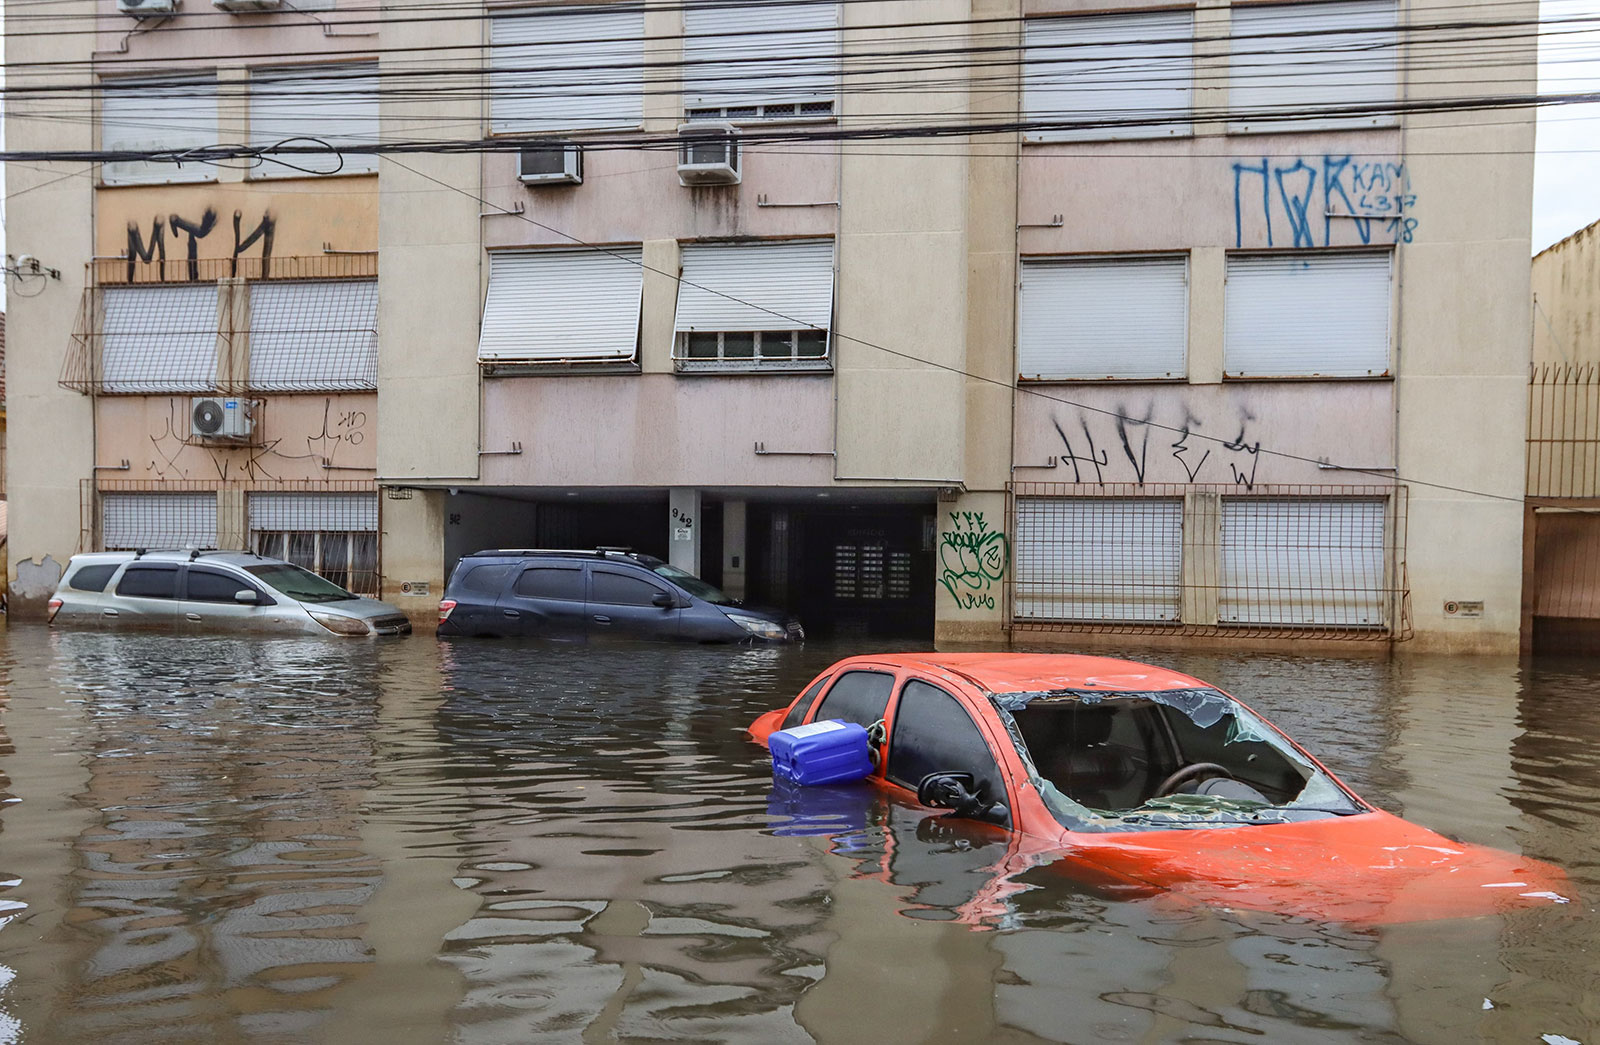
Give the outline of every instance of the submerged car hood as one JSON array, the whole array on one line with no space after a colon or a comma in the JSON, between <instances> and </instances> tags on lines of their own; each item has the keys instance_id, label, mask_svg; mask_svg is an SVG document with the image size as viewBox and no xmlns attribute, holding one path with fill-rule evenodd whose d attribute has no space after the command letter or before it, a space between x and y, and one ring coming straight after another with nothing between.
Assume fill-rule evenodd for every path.
<instances>
[{"instance_id":1,"label":"submerged car hood","mask_svg":"<svg viewBox=\"0 0 1600 1045\"><path fill-rule=\"evenodd\" d=\"M308 610L317 612L330 611L352 617L371 620L404 614L399 608L386 602L369 598L358 598L317 603L303 601L299 604Z\"/></svg>"},{"instance_id":2,"label":"submerged car hood","mask_svg":"<svg viewBox=\"0 0 1600 1045\"><path fill-rule=\"evenodd\" d=\"M1476 845L1461 843L1381 811L1304 822L1207 829L1094 834L1067 833L1059 858L1084 864L1130 887L1144 886L1213 907L1270 911L1354 924L1380 924L1478 916L1518 907L1567 903L1574 895L1562 870L1538 860Z\"/></svg>"}]
</instances>

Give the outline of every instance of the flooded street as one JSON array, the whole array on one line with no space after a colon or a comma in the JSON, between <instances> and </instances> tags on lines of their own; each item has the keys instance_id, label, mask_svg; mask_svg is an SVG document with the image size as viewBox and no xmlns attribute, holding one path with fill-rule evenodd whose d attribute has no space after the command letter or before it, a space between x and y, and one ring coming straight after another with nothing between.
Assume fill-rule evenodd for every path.
<instances>
[{"instance_id":1,"label":"flooded street","mask_svg":"<svg viewBox=\"0 0 1600 1045\"><path fill-rule=\"evenodd\" d=\"M1180 906L1164 898L1114 899L1047 865L1004 876L1005 840L951 826L869 787L775 792L766 755L742 730L856 645L813 643L794 649L548 646L416 637L375 643L62 633L18 625L0 639L0 1042L133 1042L916 1041L1535 1042L1600 1039L1600 663L1450 658L1347 659L1125 651L1196 674L1253 703L1373 803L1453 837L1546 858L1572 876L1574 902L1487 918L1361 929L1293 917Z\"/></svg>"}]
</instances>

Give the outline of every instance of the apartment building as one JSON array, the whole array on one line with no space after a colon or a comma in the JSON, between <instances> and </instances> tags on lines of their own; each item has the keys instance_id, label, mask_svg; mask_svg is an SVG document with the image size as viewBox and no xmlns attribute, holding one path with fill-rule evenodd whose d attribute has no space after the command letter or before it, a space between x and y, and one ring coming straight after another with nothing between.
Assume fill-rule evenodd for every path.
<instances>
[{"instance_id":1,"label":"apartment building","mask_svg":"<svg viewBox=\"0 0 1600 1045\"><path fill-rule=\"evenodd\" d=\"M12 591L25 603L73 548L214 540L288 555L370 585L425 621L457 558L480 547L626 545L657 554L749 600L789 605L814 632L980 642L1395 643L1430 649L1515 650L1521 625L1532 112L1463 108L1460 99L1532 92L1535 4L1436 7L1379 0L1190 6L937 0L891 2L490 6L445 18L423 3L293 13L256 0L250 10L147 18L65 5L105 27L91 65L50 80L98 84L93 124L61 123L29 96L6 115L12 149L134 147L165 158L13 171L11 241L62 272L14 311L14 339L36 347L14 371ZM311 137L336 149L374 135L402 153L285 154L244 169L171 162L186 147ZM251 404L250 433L221 438L196 431L204 398ZM87 38L9 40L8 60L86 59Z\"/></svg>"}]
</instances>

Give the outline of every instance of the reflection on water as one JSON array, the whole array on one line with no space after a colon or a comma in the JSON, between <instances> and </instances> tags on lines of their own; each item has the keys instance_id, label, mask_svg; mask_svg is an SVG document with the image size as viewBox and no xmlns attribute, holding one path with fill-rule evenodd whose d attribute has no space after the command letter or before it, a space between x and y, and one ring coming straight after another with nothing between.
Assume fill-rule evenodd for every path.
<instances>
[{"instance_id":1,"label":"reflection on water","mask_svg":"<svg viewBox=\"0 0 1600 1045\"><path fill-rule=\"evenodd\" d=\"M1364 796L1440 831L1554 860L1572 874L1580 902L1493 918L1360 930L1293 917L1180 907L1160 897L1131 897L1022 860L1007 835L942 818L870 785L781 789L742 729L850 648L753 649L543 646L414 638L382 644L77 634L14 628L0 655L0 920L0 1040L117 1042L367 1040L1017 1040L1428 1041L1599 1038L1594 930L1600 797L1598 682L1589 665L1446 659L1343 659L1150 654L1234 691L1307 745Z\"/></svg>"}]
</instances>

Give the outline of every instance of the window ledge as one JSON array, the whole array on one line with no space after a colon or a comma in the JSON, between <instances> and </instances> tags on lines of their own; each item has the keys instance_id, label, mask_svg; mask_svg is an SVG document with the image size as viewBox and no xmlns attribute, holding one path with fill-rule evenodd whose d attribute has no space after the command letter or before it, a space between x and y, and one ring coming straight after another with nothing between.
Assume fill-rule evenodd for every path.
<instances>
[{"instance_id":1,"label":"window ledge","mask_svg":"<svg viewBox=\"0 0 1600 1045\"><path fill-rule=\"evenodd\" d=\"M675 369L682 374L712 374L827 373L833 371L832 361L826 358L811 360L775 360L769 361L698 359L674 358Z\"/></svg>"},{"instance_id":2,"label":"window ledge","mask_svg":"<svg viewBox=\"0 0 1600 1045\"><path fill-rule=\"evenodd\" d=\"M636 374L641 371L637 360L603 360L595 361L573 360L532 361L502 360L480 360L479 364L484 377L536 377L611 374Z\"/></svg>"},{"instance_id":3,"label":"window ledge","mask_svg":"<svg viewBox=\"0 0 1600 1045\"><path fill-rule=\"evenodd\" d=\"M1034 376L1019 375L1016 382L1022 386L1062 384L1150 383L1169 384L1182 384L1189 380L1185 373L1153 376L1133 376L1107 375L1098 377L1041 375Z\"/></svg>"}]
</instances>

